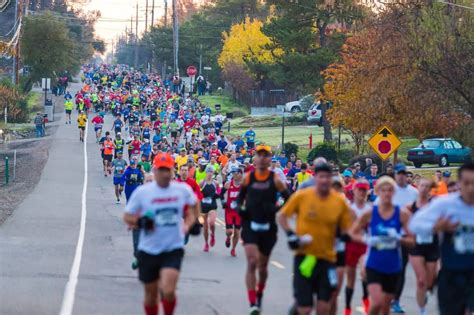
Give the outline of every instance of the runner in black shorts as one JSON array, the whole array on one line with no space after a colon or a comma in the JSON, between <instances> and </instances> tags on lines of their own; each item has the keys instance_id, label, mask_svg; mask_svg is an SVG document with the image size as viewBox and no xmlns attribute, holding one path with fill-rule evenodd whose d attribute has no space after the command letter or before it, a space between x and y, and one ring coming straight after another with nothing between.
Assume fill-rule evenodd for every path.
<instances>
[{"instance_id":1,"label":"runner in black shorts","mask_svg":"<svg viewBox=\"0 0 474 315\"><path fill-rule=\"evenodd\" d=\"M414 269L417 280L417 287L416 296L418 305L420 309L420 314L425 314L425 308L427 301L427 291L432 290L435 283L438 266L438 260L440 255L439 251L438 238L438 234L430 234L426 236L416 235L415 240L415 246L409 250L409 259ZM429 179L423 178L419 181L418 188L418 198L411 206L407 207L412 214L416 213L420 208L425 206L430 202L431 192L435 185L433 181Z\"/></svg>"},{"instance_id":2,"label":"runner in black shorts","mask_svg":"<svg viewBox=\"0 0 474 315\"><path fill-rule=\"evenodd\" d=\"M269 170L271 159L271 150L270 146L260 145L256 147L257 156L255 157L256 165L256 170L246 174L237 201L237 206L242 219L242 233L241 235L244 245L247 261L246 284L248 292L248 297L250 305L250 315L260 314L263 294L268 273L267 269L270 255L273 248L277 240L277 228L275 220L276 211L277 193L281 192L284 198L288 198L290 194L286 184L282 182L279 176L273 172ZM245 211L242 210L242 205L245 205ZM256 274L258 269L258 284Z\"/></svg>"},{"instance_id":3,"label":"runner in black shorts","mask_svg":"<svg viewBox=\"0 0 474 315\"><path fill-rule=\"evenodd\" d=\"M124 220L131 229L140 229L140 233L137 256L140 281L144 284L145 292L144 307L146 315L158 315L158 304L161 299L164 315L173 315L176 304L176 288L184 252L184 236L194 224L199 210L196 197L188 185L172 180L174 171L174 160L169 154L159 153L154 160L153 167L155 181L140 186L134 190L127 203Z\"/></svg>"}]
</instances>

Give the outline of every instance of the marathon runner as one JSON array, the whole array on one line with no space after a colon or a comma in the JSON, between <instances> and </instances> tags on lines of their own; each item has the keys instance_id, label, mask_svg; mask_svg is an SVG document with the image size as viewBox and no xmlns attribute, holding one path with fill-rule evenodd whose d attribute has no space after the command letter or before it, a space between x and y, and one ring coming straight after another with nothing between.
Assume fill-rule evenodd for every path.
<instances>
[{"instance_id":1,"label":"marathon runner","mask_svg":"<svg viewBox=\"0 0 474 315\"><path fill-rule=\"evenodd\" d=\"M224 185L226 191L225 196L226 196L225 205L225 213L226 235L225 245L227 248L231 247L231 256L236 257L236 253L235 250L240 237L241 222L241 218L237 212L237 200L239 193L243 177L243 172L242 168L235 168L231 169L232 179Z\"/></svg>"},{"instance_id":2,"label":"marathon runner","mask_svg":"<svg viewBox=\"0 0 474 315\"><path fill-rule=\"evenodd\" d=\"M348 237L346 233L350 228L352 221L351 213L346 201L342 194L331 189L332 177L332 169L328 164L320 163L315 166L315 186L299 190L286 202L279 214L279 223L288 235L288 244L291 249L296 251L294 260L293 279L294 296L296 300L298 314L310 314L313 309L313 295L317 294L317 304L315 308L318 315L329 315L331 311L331 301L335 295L337 284L335 243L336 245L336 231L339 227L342 234ZM290 217L296 217L296 231L292 230L289 223Z\"/></svg>"},{"instance_id":3,"label":"marathon runner","mask_svg":"<svg viewBox=\"0 0 474 315\"><path fill-rule=\"evenodd\" d=\"M414 269L417 281L416 299L420 310L419 315L426 315L425 307L427 303L427 291L433 289L437 274L439 254L438 235L436 234L431 234L429 235L416 235L416 244L413 248L409 250L409 259ZM418 184L418 199L411 205L407 207L407 210L414 214L421 208L429 204L431 197L431 192L435 185L433 181L425 178L421 178Z\"/></svg>"},{"instance_id":4,"label":"marathon runner","mask_svg":"<svg viewBox=\"0 0 474 315\"><path fill-rule=\"evenodd\" d=\"M458 171L459 193L453 193L446 196L438 197L420 211L415 213L409 225L410 230L417 235L427 237L440 232L441 262L441 267L438 277L438 302L441 315L462 315L474 313L474 163L470 162L461 166Z\"/></svg>"},{"instance_id":5,"label":"marathon runner","mask_svg":"<svg viewBox=\"0 0 474 315\"><path fill-rule=\"evenodd\" d=\"M359 262L366 252L367 246L362 243L351 241L346 243L345 250L345 270L347 278L345 292L345 310L344 315L352 315L352 310L351 306L356 277L356 269ZM358 179L353 188L353 197L354 199L350 206L354 219L354 220L360 217L364 213L372 209L372 204L367 201L370 193L370 186L368 181L364 179ZM363 278L362 283L363 294L362 299L365 311L368 315L369 303L367 287L367 282ZM362 231L361 238L365 234Z\"/></svg>"},{"instance_id":6,"label":"marathon runner","mask_svg":"<svg viewBox=\"0 0 474 315\"><path fill-rule=\"evenodd\" d=\"M121 194L124 188L124 179L123 175L125 170L127 166L127 162L123 159L123 153L121 152L117 152L117 157L113 160L111 165L114 170L113 175L113 182L115 190L115 195L117 200L116 203L120 205L120 200Z\"/></svg>"},{"instance_id":7,"label":"marathon runner","mask_svg":"<svg viewBox=\"0 0 474 315\"><path fill-rule=\"evenodd\" d=\"M111 174L111 170L110 168L113 158L114 145L112 140L111 139L110 135L107 135L102 145L103 154L103 158L104 176L107 177L107 174Z\"/></svg>"},{"instance_id":8,"label":"marathon runner","mask_svg":"<svg viewBox=\"0 0 474 315\"><path fill-rule=\"evenodd\" d=\"M70 98L66 98L64 104L65 111L66 115L66 124L71 124L71 115L74 105L74 104Z\"/></svg>"},{"instance_id":9,"label":"marathon runner","mask_svg":"<svg viewBox=\"0 0 474 315\"><path fill-rule=\"evenodd\" d=\"M290 193L285 183L282 182L278 175L269 170L272 155L270 147L265 145L259 145L256 149L257 154L255 158L256 170L245 175L237 201L237 208L242 219L242 232L241 236L243 241L247 260L246 283L248 294L248 298L250 305L250 314L254 315L259 314L262 306L262 300L265 286L268 275L268 265L270 254L277 240L277 226L275 221L275 217L277 210L276 204L277 200L277 193L280 192L285 200L288 198ZM258 272L258 283L257 280L257 270Z\"/></svg>"},{"instance_id":10,"label":"marathon runner","mask_svg":"<svg viewBox=\"0 0 474 315\"><path fill-rule=\"evenodd\" d=\"M366 272L370 302L369 315L389 315L391 303L396 293L397 289L397 282L402 271L401 242L405 240L402 239L402 228L408 234L407 227L410 216L409 212L401 209L399 206L394 204L392 199L395 193L396 183L390 176L383 176L377 180L375 187L375 191L378 197L378 203L370 210L361 215L354 224L351 230L351 238L363 243L365 239L361 236L364 229L368 226L368 249L365 274Z\"/></svg>"},{"instance_id":11,"label":"marathon runner","mask_svg":"<svg viewBox=\"0 0 474 315\"><path fill-rule=\"evenodd\" d=\"M203 197L201 201L201 212L203 220L203 234L205 243L204 248L204 252L209 252L209 244L212 248L215 244L215 223L217 215L217 199L220 193L220 188L218 182L213 179L214 171L213 166L207 166L205 170L206 174L205 180L201 181L199 185L201 189ZM210 231L210 241L209 238L209 229Z\"/></svg>"},{"instance_id":12,"label":"marathon runner","mask_svg":"<svg viewBox=\"0 0 474 315\"><path fill-rule=\"evenodd\" d=\"M155 180L140 187L133 193L126 207L124 221L133 229L139 229L140 233L137 256L138 260L139 279L144 284L145 292L144 309L146 315L158 315L159 302L161 299L164 315L172 315L176 306L176 286L178 281L181 264L184 254L184 236L194 223L198 212L197 199L188 185L171 180L173 179L174 159L168 154L160 153L155 158L153 167Z\"/></svg>"},{"instance_id":13,"label":"marathon runner","mask_svg":"<svg viewBox=\"0 0 474 315\"><path fill-rule=\"evenodd\" d=\"M104 120L102 116L98 113L97 113L95 117L91 120L92 124L94 124L94 128L96 135L96 142L98 143L100 141L101 137L102 130L104 122Z\"/></svg>"},{"instance_id":14,"label":"marathon runner","mask_svg":"<svg viewBox=\"0 0 474 315\"><path fill-rule=\"evenodd\" d=\"M80 111L77 119L79 131L79 137L81 142L84 142L84 135L86 126L87 118L87 117L83 111Z\"/></svg>"}]
</instances>

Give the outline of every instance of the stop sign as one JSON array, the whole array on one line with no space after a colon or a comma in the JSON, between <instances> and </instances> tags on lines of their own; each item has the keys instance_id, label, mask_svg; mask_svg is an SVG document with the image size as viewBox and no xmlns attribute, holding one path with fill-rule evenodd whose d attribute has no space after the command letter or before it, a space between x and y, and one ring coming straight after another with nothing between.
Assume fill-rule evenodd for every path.
<instances>
[{"instance_id":1,"label":"stop sign","mask_svg":"<svg viewBox=\"0 0 474 315\"><path fill-rule=\"evenodd\" d=\"M197 68L194 66L191 66L187 67L187 75L190 76L195 76L197 73Z\"/></svg>"},{"instance_id":2,"label":"stop sign","mask_svg":"<svg viewBox=\"0 0 474 315\"><path fill-rule=\"evenodd\" d=\"M386 140L383 140L379 142L378 146L378 150L383 154L387 154L391 151L391 147L392 147L390 142Z\"/></svg>"}]
</instances>

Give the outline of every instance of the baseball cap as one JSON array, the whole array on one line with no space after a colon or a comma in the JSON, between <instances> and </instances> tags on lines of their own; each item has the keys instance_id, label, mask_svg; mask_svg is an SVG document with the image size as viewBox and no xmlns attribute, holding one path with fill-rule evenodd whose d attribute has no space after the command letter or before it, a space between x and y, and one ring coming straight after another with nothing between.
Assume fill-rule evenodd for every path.
<instances>
[{"instance_id":1,"label":"baseball cap","mask_svg":"<svg viewBox=\"0 0 474 315\"><path fill-rule=\"evenodd\" d=\"M345 171L344 169L343 175L342 173L343 177L348 177L352 178L353 176L352 172L350 170L346 169Z\"/></svg>"},{"instance_id":2,"label":"baseball cap","mask_svg":"<svg viewBox=\"0 0 474 315\"><path fill-rule=\"evenodd\" d=\"M174 161L170 154L164 153L160 153L156 155L153 162L153 166L158 169L159 168L164 168L173 169L174 167Z\"/></svg>"},{"instance_id":3,"label":"baseball cap","mask_svg":"<svg viewBox=\"0 0 474 315\"><path fill-rule=\"evenodd\" d=\"M357 182L354 187L354 188L359 189L367 190L367 192L370 188L370 185L368 183L364 182Z\"/></svg>"},{"instance_id":4,"label":"baseball cap","mask_svg":"<svg viewBox=\"0 0 474 315\"><path fill-rule=\"evenodd\" d=\"M266 145L261 144L257 146L256 149L257 152L265 151L266 152L271 153L271 147L267 145Z\"/></svg>"},{"instance_id":5,"label":"baseball cap","mask_svg":"<svg viewBox=\"0 0 474 315\"><path fill-rule=\"evenodd\" d=\"M277 159L276 158L272 158L271 162L277 162Z\"/></svg>"},{"instance_id":6,"label":"baseball cap","mask_svg":"<svg viewBox=\"0 0 474 315\"><path fill-rule=\"evenodd\" d=\"M406 173L407 170L405 164L401 163L397 163L394 168L395 174L404 173Z\"/></svg>"},{"instance_id":7,"label":"baseball cap","mask_svg":"<svg viewBox=\"0 0 474 315\"><path fill-rule=\"evenodd\" d=\"M200 159L199 161L199 165L206 165L209 163L204 159Z\"/></svg>"},{"instance_id":8,"label":"baseball cap","mask_svg":"<svg viewBox=\"0 0 474 315\"><path fill-rule=\"evenodd\" d=\"M208 173L214 173L215 169L214 171L214 168L210 165L206 167L205 172Z\"/></svg>"},{"instance_id":9,"label":"baseball cap","mask_svg":"<svg viewBox=\"0 0 474 315\"><path fill-rule=\"evenodd\" d=\"M136 164L136 160L135 159L131 159L130 161L130 165L132 165Z\"/></svg>"},{"instance_id":10,"label":"baseball cap","mask_svg":"<svg viewBox=\"0 0 474 315\"><path fill-rule=\"evenodd\" d=\"M451 172L449 171L444 171L442 174L443 177L451 177Z\"/></svg>"},{"instance_id":11,"label":"baseball cap","mask_svg":"<svg viewBox=\"0 0 474 315\"><path fill-rule=\"evenodd\" d=\"M249 159L248 157L244 159L244 163L250 163L250 157Z\"/></svg>"}]
</instances>

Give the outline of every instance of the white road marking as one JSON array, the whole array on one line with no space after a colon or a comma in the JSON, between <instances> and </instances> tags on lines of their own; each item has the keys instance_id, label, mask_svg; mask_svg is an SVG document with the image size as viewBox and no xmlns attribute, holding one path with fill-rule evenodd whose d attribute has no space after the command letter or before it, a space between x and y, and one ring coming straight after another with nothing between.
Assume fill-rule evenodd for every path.
<instances>
[{"instance_id":1,"label":"white road marking","mask_svg":"<svg viewBox=\"0 0 474 315\"><path fill-rule=\"evenodd\" d=\"M273 260L270 262L273 266L274 266L280 269L285 269L285 266L284 266L278 262Z\"/></svg>"},{"instance_id":2,"label":"white road marking","mask_svg":"<svg viewBox=\"0 0 474 315\"><path fill-rule=\"evenodd\" d=\"M73 310L75 295L81 263L85 232L87 211L86 202L88 179L88 168L87 145L88 124L86 124L84 136L84 178L81 202L81 212L80 227L78 239L75 254L68 281L65 288L60 314L61 315L71 315Z\"/></svg>"},{"instance_id":3,"label":"white road marking","mask_svg":"<svg viewBox=\"0 0 474 315\"><path fill-rule=\"evenodd\" d=\"M366 315L365 310L363 306L357 306L356 309L356 311L360 313L365 315L365 313Z\"/></svg>"},{"instance_id":4,"label":"white road marking","mask_svg":"<svg viewBox=\"0 0 474 315\"><path fill-rule=\"evenodd\" d=\"M221 225L225 226L225 222L219 218L216 218L216 222L220 223Z\"/></svg>"}]
</instances>

